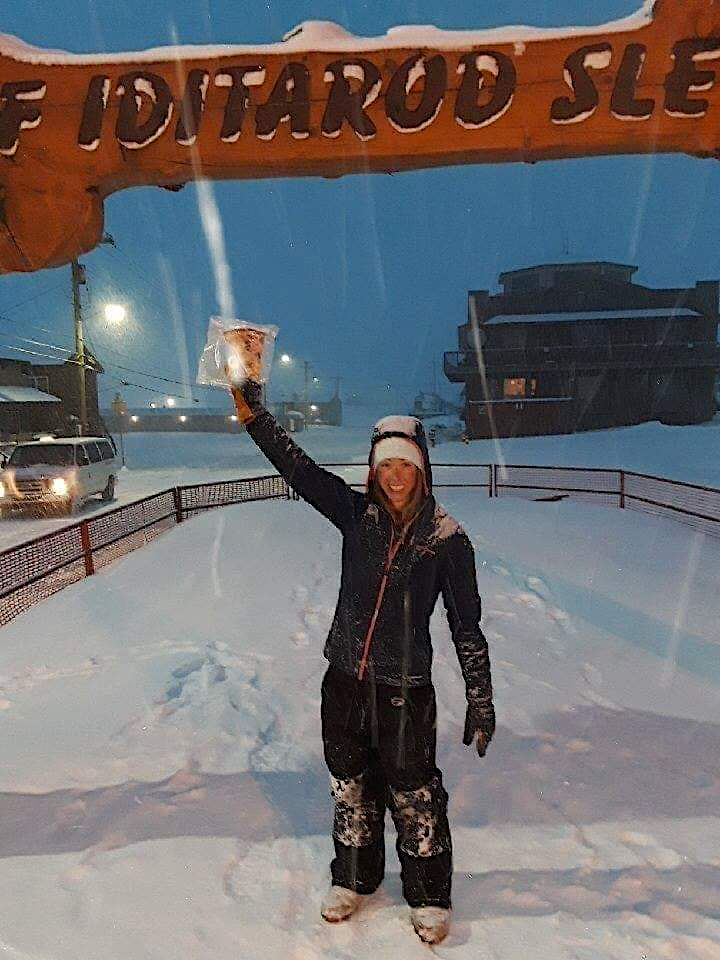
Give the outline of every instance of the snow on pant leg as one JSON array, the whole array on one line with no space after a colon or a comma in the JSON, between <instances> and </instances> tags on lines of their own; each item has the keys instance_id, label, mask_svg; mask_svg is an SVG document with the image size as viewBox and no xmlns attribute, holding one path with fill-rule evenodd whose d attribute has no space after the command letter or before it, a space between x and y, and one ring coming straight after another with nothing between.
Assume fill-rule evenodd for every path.
<instances>
[{"instance_id":1,"label":"snow on pant leg","mask_svg":"<svg viewBox=\"0 0 720 960\"><path fill-rule=\"evenodd\" d=\"M452 845L447 813L447 795L442 783L442 776L436 765L436 717L435 694L432 685L402 689L385 688L387 694L380 698L379 707L381 731L380 748L383 769L389 788L390 809L397 831L396 847L400 861L404 897L411 906L432 905L449 907L451 901Z\"/></svg>"},{"instance_id":2,"label":"snow on pant leg","mask_svg":"<svg viewBox=\"0 0 720 960\"><path fill-rule=\"evenodd\" d=\"M321 708L322 730L325 757L330 773L331 795L335 801L333 829L335 856L331 864L332 882L364 894L373 892L382 881L384 873L384 824L386 787L382 771L371 749L366 704L360 682L331 667L323 679Z\"/></svg>"}]
</instances>

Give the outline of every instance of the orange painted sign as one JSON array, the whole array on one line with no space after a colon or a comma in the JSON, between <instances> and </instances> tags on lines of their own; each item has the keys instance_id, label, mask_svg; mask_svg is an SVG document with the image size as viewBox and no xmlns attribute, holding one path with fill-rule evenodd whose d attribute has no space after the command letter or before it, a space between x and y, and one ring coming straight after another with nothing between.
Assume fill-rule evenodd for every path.
<instances>
[{"instance_id":1,"label":"orange painted sign","mask_svg":"<svg viewBox=\"0 0 720 960\"><path fill-rule=\"evenodd\" d=\"M676 152L702 157L720 157L720 0L648 0L636 15L601 27L556 29L505 28L480 32L447 32L425 27L399 27L378 38L356 38L333 24L307 23L279 43L265 46L164 48L132 54L77 55L38 50L8 37L0 37L0 272L27 271L63 264L96 245L102 234L104 197L135 185L179 186L190 180L303 176L337 177L347 173L389 172L451 164L541 160L595 155Z\"/></svg>"}]
</instances>

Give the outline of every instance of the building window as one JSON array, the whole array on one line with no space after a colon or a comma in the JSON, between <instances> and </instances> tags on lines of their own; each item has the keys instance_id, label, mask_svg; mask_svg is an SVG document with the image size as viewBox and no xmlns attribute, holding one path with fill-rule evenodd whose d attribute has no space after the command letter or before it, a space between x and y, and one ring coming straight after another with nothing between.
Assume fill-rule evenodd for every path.
<instances>
[{"instance_id":1,"label":"building window","mask_svg":"<svg viewBox=\"0 0 720 960\"><path fill-rule=\"evenodd\" d=\"M503 394L504 398L532 397L536 395L537 381L535 378L505 378L503 385Z\"/></svg>"},{"instance_id":2,"label":"building window","mask_svg":"<svg viewBox=\"0 0 720 960\"><path fill-rule=\"evenodd\" d=\"M525 397L525 378L505 378L503 393L504 397Z\"/></svg>"}]
</instances>

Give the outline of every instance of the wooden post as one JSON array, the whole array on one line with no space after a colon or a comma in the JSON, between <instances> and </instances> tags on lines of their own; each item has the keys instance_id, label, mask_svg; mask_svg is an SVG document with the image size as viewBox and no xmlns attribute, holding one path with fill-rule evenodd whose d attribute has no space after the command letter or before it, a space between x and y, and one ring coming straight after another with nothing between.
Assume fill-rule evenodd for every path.
<instances>
[{"instance_id":1,"label":"wooden post","mask_svg":"<svg viewBox=\"0 0 720 960\"><path fill-rule=\"evenodd\" d=\"M80 533L86 576L91 576L95 572L89 535L89 531L88 522L84 520L80 522Z\"/></svg>"}]
</instances>

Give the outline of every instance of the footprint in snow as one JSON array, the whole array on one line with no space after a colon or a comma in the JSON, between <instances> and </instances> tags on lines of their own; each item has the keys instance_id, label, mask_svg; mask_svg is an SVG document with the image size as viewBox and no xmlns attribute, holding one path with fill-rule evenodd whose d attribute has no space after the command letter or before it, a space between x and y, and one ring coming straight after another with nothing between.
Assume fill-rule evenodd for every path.
<instances>
[{"instance_id":1,"label":"footprint in snow","mask_svg":"<svg viewBox=\"0 0 720 960\"><path fill-rule=\"evenodd\" d=\"M531 593L522 591L518 593L518 598L520 601L533 609L541 609L545 607L545 601L534 592Z\"/></svg>"},{"instance_id":2,"label":"footprint in snow","mask_svg":"<svg viewBox=\"0 0 720 960\"><path fill-rule=\"evenodd\" d=\"M525 584L528 589L543 599L548 600L551 596L551 592L547 584L540 578L536 576L530 576L525 579Z\"/></svg>"},{"instance_id":3,"label":"footprint in snow","mask_svg":"<svg viewBox=\"0 0 720 960\"><path fill-rule=\"evenodd\" d=\"M581 672L584 678L589 685L595 687L599 686L602 682L603 678L603 674L599 668L593 664L587 662L583 664Z\"/></svg>"},{"instance_id":4,"label":"footprint in snow","mask_svg":"<svg viewBox=\"0 0 720 960\"><path fill-rule=\"evenodd\" d=\"M569 614L564 610L558 607L552 606L547 607L547 613L560 628L560 629L569 634L575 634L577 631L571 622Z\"/></svg>"}]
</instances>

